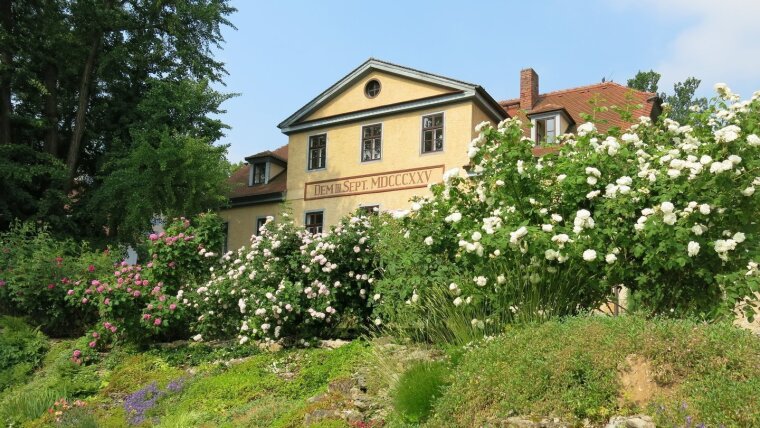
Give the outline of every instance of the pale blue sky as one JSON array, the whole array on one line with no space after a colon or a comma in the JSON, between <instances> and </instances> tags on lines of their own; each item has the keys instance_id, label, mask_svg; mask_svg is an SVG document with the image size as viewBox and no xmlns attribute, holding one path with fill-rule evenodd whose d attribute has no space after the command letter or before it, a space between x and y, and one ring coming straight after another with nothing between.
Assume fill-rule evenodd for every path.
<instances>
[{"instance_id":1,"label":"pale blue sky","mask_svg":"<svg viewBox=\"0 0 760 428\"><path fill-rule=\"evenodd\" d=\"M520 68L533 67L539 75L541 92L599 82L603 78L623 83L640 69L653 69L663 72L660 89L672 90L672 83L693 75L703 79L701 94L710 96L714 82L723 81L745 97L760 88L760 32L753 20L760 15L759 0L712 0L468 1L259 1L239 0L231 2L239 11L230 18L238 30L227 29L224 33L227 42L218 55L230 73L222 90L242 94L224 104L223 120L232 127L221 142L230 144L228 159L238 161L247 155L286 144L288 138L279 131L277 124L368 58L372 57L482 85L497 101L518 96Z\"/></svg>"}]
</instances>

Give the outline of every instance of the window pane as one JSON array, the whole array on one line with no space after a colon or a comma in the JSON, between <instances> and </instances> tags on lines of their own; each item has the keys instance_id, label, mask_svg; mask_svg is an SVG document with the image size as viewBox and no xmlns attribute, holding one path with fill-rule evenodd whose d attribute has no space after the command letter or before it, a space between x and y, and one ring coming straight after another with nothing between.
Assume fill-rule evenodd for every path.
<instances>
[{"instance_id":1,"label":"window pane","mask_svg":"<svg viewBox=\"0 0 760 428\"><path fill-rule=\"evenodd\" d=\"M443 115L442 114L434 116L434 126L438 127L443 125Z\"/></svg>"}]
</instances>

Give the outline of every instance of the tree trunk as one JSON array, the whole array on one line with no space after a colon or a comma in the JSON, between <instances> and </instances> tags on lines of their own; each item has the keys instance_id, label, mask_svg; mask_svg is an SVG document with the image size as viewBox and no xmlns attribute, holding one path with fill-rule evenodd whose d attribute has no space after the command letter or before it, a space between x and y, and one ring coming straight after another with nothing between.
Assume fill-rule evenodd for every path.
<instances>
[{"instance_id":1,"label":"tree trunk","mask_svg":"<svg viewBox=\"0 0 760 428\"><path fill-rule=\"evenodd\" d=\"M54 63L48 63L45 68L44 75L45 87L47 91L47 95L45 101L44 113L47 124L47 128L45 138L45 148L47 152L57 157L59 149L58 148L59 144L58 129L59 121L57 105L57 89L58 71Z\"/></svg>"},{"instance_id":2,"label":"tree trunk","mask_svg":"<svg viewBox=\"0 0 760 428\"><path fill-rule=\"evenodd\" d=\"M67 191L72 188L75 177L80 155L80 146L84 134L86 115L89 103L89 93L93 76L93 72L98 51L100 47L102 37L102 33L98 33L91 46L82 74L79 94L77 111L66 163L68 171Z\"/></svg>"},{"instance_id":3,"label":"tree trunk","mask_svg":"<svg viewBox=\"0 0 760 428\"><path fill-rule=\"evenodd\" d=\"M11 96L11 81L10 77L12 68L12 45L10 41L13 21L11 8L12 0L0 0L0 26L6 35L7 39L0 43L0 144L11 144L11 128L10 119L12 111Z\"/></svg>"}]
</instances>

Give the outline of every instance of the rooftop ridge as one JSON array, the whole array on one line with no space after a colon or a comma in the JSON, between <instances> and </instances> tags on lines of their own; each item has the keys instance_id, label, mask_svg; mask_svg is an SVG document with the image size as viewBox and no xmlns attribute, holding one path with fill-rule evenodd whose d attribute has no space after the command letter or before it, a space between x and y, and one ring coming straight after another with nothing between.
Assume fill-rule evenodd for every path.
<instances>
[{"instance_id":1,"label":"rooftop ridge","mask_svg":"<svg viewBox=\"0 0 760 428\"><path fill-rule=\"evenodd\" d=\"M640 93L645 94L651 97L657 95L656 93L641 91L633 88L629 88L616 82L600 82L598 83L559 90L557 90L539 94L539 98L550 95L555 95L573 92L579 92L599 87L610 86L615 86L632 90ZM499 101L500 104L511 104L519 102L519 97L510 99Z\"/></svg>"}]
</instances>

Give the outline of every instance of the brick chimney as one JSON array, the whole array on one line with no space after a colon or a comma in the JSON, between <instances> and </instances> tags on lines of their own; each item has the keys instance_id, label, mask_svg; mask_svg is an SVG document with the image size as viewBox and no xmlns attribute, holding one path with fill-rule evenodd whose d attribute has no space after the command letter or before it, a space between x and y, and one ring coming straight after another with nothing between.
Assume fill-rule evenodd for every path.
<instances>
[{"instance_id":1,"label":"brick chimney","mask_svg":"<svg viewBox=\"0 0 760 428\"><path fill-rule=\"evenodd\" d=\"M530 110L535 106L538 101L539 93L539 78L537 73L531 68L527 68L520 71L520 109Z\"/></svg>"}]
</instances>

